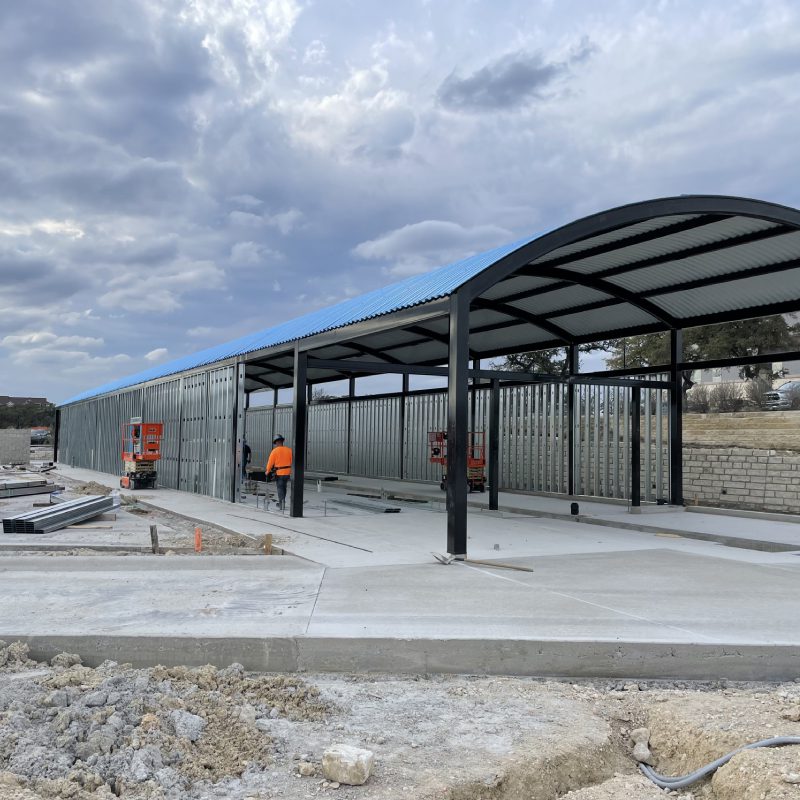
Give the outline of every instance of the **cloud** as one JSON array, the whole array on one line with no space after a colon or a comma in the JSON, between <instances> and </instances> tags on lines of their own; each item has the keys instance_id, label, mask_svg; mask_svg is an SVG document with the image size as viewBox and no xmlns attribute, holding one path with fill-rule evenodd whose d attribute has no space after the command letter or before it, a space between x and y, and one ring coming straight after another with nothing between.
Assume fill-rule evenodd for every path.
<instances>
[{"instance_id":1,"label":"cloud","mask_svg":"<svg viewBox=\"0 0 800 800\"><path fill-rule=\"evenodd\" d=\"M48 331L39 331L13 335L8 335L0 339L0 345L12 348L27 348L32 346L39 347L49 346L56 347L94 347L101 346L104 342L102 338L71 335L67 336L60 336Z\"/></svg>"},{"instance_id":2,"label":"cloud","mask_svg":"<svg viewBox=\"0 0 800 800\"><path fill-rule=\"evenodd\" d=\"M390 275L403 276L420 273L495 246L513 238L511 232L501 227L492 225L482 225L467 227L451 222L436 220L426 220L385 233L375 239L360 243L353 250L354 255L366 260L395 262L389 269Z\"/></svg>"},{"instance_id":3,"label":"cloud","mask_svg":"<svg viewBox=\"0 0 800 800\"><path fill-rule=\"evenodd\" d=\"M540 54L519 52L504 56L490 63L464 78L460 78L454 73L447 77L437 92L438 101L445 108L458 111L495 111L513 109L533 99L541 99L557 78L566 72L566 64L546 63Z\"/></svg>"},{"instance_id":4,"label":"cloud","mask_svg":"<svg viewBox=\"0 0 800 800\"><path fill-rule=\"evenodd\" d=\"M149 362L156 363L164 360L168 356L168 352L167 348L161 347L152 350L145 354L144 358Z\"/></svg>"}]
</instances>

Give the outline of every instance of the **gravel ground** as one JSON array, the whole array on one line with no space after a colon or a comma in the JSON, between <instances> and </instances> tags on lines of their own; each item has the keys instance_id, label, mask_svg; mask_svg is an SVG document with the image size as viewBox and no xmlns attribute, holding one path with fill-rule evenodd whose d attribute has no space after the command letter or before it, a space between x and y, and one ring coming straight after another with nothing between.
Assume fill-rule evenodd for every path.
<instances>
[{"instance_id":1,"label":"gravel ground","mask_svg":"<svg viewBox=\"0 0 800 800\"><path fill-rule=\"evenodd\" d=\"M109 661L94 669L82 666L78 657L62 653L47 664L29 661L24 644L0 645L0 799L151 800L225 798L257 800L264 798L410 798L547 800L564 797L574 800L644 799L666 796L639 774L631 754L631 730L647 726L656 769L669 775L690 771L748 741L800 731L800 684L734 686L657 683L575 683L503 677L447 676L262 675L245 673L238 664L219 671L212 667L135 669ZM792 782L800 770L800 747L744 752L700 785L672 794L690 800L800 799L800 785ZM323 751L335 743L370 749L376 757L373 772L365 786L339 786L325 780L321 767Z\"/></svg>"}]
</instances>

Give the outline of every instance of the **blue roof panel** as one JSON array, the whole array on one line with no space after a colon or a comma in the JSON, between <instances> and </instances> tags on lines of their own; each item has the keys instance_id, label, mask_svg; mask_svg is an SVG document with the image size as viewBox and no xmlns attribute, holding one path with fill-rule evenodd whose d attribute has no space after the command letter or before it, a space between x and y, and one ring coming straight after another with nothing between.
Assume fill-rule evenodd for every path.
<instances>
[{"instance_id":1,"label":"blue roof panel","mask_svg":"<svg viewBox=\"0 0 800 800\"><path fill-rule=\"evenodd\" d=\"M293 319L273 327L151 368L105 384L77 395L59 404L66 405L214 363L269 347L288 343L320 333L340 328L447 296L476 275L510 253L538 237L534 236L509 243L420 275L415 275L404 280Z\"/></svg>"}]
</instances>

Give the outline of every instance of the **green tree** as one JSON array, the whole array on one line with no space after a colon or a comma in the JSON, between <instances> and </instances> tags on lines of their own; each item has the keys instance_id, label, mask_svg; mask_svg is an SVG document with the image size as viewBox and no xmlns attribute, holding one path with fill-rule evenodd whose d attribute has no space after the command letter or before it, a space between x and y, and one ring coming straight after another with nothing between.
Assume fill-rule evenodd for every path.
<instances>
[{"instance_id":1,"label":"green tree","mask_svg":"<svg viewBox=\"0 0 800 800\"><path fill-rule=\"evenodd\" d=\"M567 348L553 348L537 351L533 351L506 356L503 361L492 366L498 369L514 371L563 376L567 371ZM610 347L611 341L598 342L579 345L579 353L588 353L600 350L606 350Z\"/></svg>"},{"instance_id":2,"label":"green tree","mask_svg":"<svg viewBox=\"0 0 800 800\"><path fill-rule=\"evenodd\" d=\"M21 429L42 426L49 426L52 432L55 421L55 406L50 402L45 405L32 405L0 406L0 428L14 428Z\"/></svg>"},{"instance_id":3,"label":"green tree","mask_svg":"<svg viewBox=\"0 0 800 800\"><path fill-rule=\"evenodd\" d=\"M797 326L790 326L782 315L685 329L683 361L744 357L765 354L764 363L743 365L739 370L741 379L748 380L774 378L769 353L778 351L796 349L799 339ZM653 366L669 363L669 334L665 332L612 340L609 349L611 355L606 362L611 369Z\"/></svg>"}]
</instances>

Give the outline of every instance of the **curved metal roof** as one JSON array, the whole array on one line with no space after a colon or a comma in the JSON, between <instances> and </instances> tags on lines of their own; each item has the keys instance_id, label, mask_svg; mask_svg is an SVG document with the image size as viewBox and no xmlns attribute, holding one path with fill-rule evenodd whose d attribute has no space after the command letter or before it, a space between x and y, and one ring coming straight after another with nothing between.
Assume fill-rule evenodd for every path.
<instances>
[{"instance_id":1,"label":"curved metal roof","mask_svg":"<svg viewBox=\"0 0 800 800\"><path fill-rule=\"evenodd\" d=\"M409 308L429 306L459 290L470 295L470 349L475 357L489 357L580 342L792 311L800 309L800 210L755 200L716 196L683 196L636 203L596 214L544 234L523 239L305 315L282 324L106 384L71 398L66 404L234 358L249 361L247 389L291 385L292 349L302 339L323 358L348 358L420 364L440 364L447 359L447 319L441 306L423 326L399 313ZM309 372L309 380L326 380L338 375ZM365 329L368 319L377 323Z\"/></svg>"}]
</instances>

